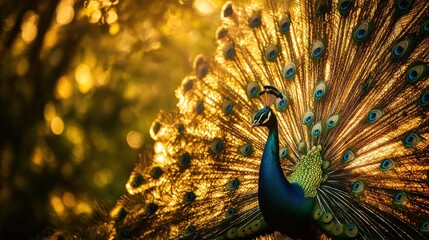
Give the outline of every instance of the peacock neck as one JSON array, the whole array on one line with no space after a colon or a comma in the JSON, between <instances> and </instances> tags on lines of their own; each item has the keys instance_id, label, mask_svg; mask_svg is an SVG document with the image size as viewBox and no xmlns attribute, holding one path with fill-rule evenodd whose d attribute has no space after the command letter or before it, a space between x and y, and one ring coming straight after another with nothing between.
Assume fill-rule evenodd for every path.
<instances>
[{"instance_id":1,"label":"peacock neck","mask_svg":"<svg viewBox=\"0 0 429 240\"><path fill-rule=\"evenodd\" d=\"M301 225L304 221L307 222L310 218L313 208L314 198L305 198L302 188L297 183L290 183L285 177L280 163L279 154L279 141L277 121L274 117L274 123L269 126L269 132L267 141L263 152L259 175L258 190L258 197L260 209L263 216L269 225L280 231L285 231L290 228L294 231L297 229L295 225Z\"/></svg>"},{"instance_id":2,"label":"peacock neck","mask_svg":"<svg viewBox=\"0 0 429 240\"><path fill-rule=\"evenodd\" d=\"M280 187L282 183L289 184L285 177L280 164L279 157L279 143L278 128L276 120L275 122L276 123L269 127L269 132L267 141L263 152L261 164L260 168L260 181L268 181L275 185L272 187L276 186Z\"/></svg>"}]
</instances>

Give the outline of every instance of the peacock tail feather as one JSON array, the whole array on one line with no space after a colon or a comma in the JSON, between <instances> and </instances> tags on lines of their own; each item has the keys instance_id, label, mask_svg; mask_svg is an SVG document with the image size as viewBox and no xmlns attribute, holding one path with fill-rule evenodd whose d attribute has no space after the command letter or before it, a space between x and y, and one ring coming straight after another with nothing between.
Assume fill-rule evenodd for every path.
<instances>
[{"instance_id":1,"label":"peacock tail feather","mask_svg":"<svg viewBox=\"0 0 429 240\"><path fill-rule=\"evenodd\" d=\"M134 169L126 186L128 193L121 197L112 209L103 206L91 223L95 226L90 236L107 236L111 238L168 239L215 239L252 238L274 231L261 214L258 202L258 177L262 154L268 135L266 129L250 127L252 118L262 106L260 94L265 85L275 86L283 94L283 99L278 98L272 108L278 120L279 150L278 155L284 174L289 182L301 187L306 197L315 199L311 217L318 227L312 238L407 239L426 239L429 235L429 82L427 78L429 74L429 3L424 0L369 1L353 0L285 1L254 2L243 5L227 2L221 11L222 23L215 36L218 47L211 57L200 55L195 58L193 73L185 77L176 92L179 102L175 111L161 112L152 125L151 134L155 141L154 155L143 157L139 165ZM61 230L60 235L66 237L78 235L70 230Z\"/></svg>"}]
</instances>

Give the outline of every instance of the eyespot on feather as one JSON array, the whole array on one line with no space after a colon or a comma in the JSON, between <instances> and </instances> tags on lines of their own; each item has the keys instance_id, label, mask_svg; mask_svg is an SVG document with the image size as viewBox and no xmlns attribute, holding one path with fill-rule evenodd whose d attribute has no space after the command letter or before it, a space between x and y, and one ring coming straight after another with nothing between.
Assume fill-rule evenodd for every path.
<instances>
[{"instance_id":1,"label":"eyespot on feather","mask_svg":"<svg viewBox=\"0 0 429 240\"><path fill-rule=\"evenodd\" d=\"M284 65L284 67L282 73L283 78L290 79L291 79L295 76L296 70L296 64L293 62L289 62Z\"/></svg>"},{"instance_id":2,"label":"eyespot on feather","mask_svg":"<svg viewBox=\"0 0 429 240\"><path fill-rule=\"evenodd\" d=\"M353 1L351 0L339 0L337 6L337 8L340 13L340 15L344 17L348 15L350 11L353 6Z\"/></svg>"},{"instance_id":3,"label":"eyespot on feather","mask_svg":"<svg viewBox=\"0 0 429 240\"><path fill-rule=\"evenodd\" d=\"M421 139L419 138L421 137L414 133L410 133L403 137L402 141L404 145L406 148L410 148L414 147L419 143Z\"/></svg>"},{"instance_id":4,"label":"eyespot on feather","mask_svg":"<svg viewBox=\"0 0 429 240\"><path fill-rule=\"evenodd\" d=\"M312 59L316 60L320 58L324 55L326 46L325 45L321 40L316 40L318 41L315 41L311 49L310 55Z\"/></svg>"},{"instance_id":5,"label":"eyespot on feather","mask_svg":"<svg viewBox=\"0 0 429 240\"><path fill-rule=\"evenodd\" d=\"M351 161L355 158L355 155L353 151L349 149L350 150L346 150L343 154L342 157L342 161L345 163L347 163Z\"/></svg>"},{"instance_id":6,"label":"eyespot on feather","mask_svg":"<svg viewBox=\"0 0 429 240\"><path fill-rule=\"evenodd\" d=\"M255 82L251 82L247 84L246 88L246 92L248 96L252 98L257 97L260 91L260 89L259 85Z\"/></svg>"},{"instance_id":7,"label":"eyespot on feather","mask_svg":"<svg viewBox=\"0 0 429 240\"><path fill-rule=\"evenodd\" d=\"M288 32L291 24L291 21L289 16L286 16L284 17L280 20L278 25L280 33L285 34Z\"/></svg>"},{"instance_id":8,"label":"eyespot on feather","mask_svg":"<svg viewBox=\"0 0 429 240\"><path fill-rule=\"evenodd\" d=\"M313 121L314 117L314 113L311 111L307 111L304 115L302 119L303 124L306 125L310 125Z\"/></svg>"},{"instance_id":9,"label":"eyespot on feather","mask_svg":"<svg viewBox=\"0 0 429 240\"><path fill-rule=\"evenodd\" d=\"M326 92L326 88L327 88L325 83L322 81L320 81L316 86L314 92L314 96L315 100L319 100L323 97Z\"/></svg>"},{"instance_id":10,"label":"eyespot on feather","mask_svg":"<svg viewBox=\"0 0 429 240\"><path fill-rule=\"evenodd\" d=\"M276 60L278 54L278 50L277 46L273 45L274 44L269 44L266 48L265 52L265 56L267 60L272 62Z\"/></svg>"}]
</instances>

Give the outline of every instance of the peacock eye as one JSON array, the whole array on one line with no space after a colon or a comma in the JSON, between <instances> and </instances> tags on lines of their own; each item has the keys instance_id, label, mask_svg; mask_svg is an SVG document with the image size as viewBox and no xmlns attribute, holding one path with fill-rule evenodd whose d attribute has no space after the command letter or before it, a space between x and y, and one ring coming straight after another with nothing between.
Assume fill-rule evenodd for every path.
<instances>
[{"instance_id":1,"label":"peacock eye","mask_svg":"<svg viewBox=\"0 0 429 240\"><path fill-rule=\"evenodd\" d=\"M316 11L318 16L322 16L330 10L330 6L329 6L327 1L321 0L319 0L317 3L316 7Z\"/></svg>"},{"instance_id":2,"label":"peacock eye","mask_svg":"<svg viewBox=\"0 0 429 240\"><path fill-rule=\"evenodd\" d=\"M411 0L397 0L396 2L395 15L402 15L408 12L411 8L413 4L413 1Z\"/></svg>"},{"instance_id":3,"label":"peacock eye","mask_svg":"<svg viewBox=\"0 0 429 240\"><path fill-rule=\"evenodd\" d=\"M328 223L332 221L333 216L331 212L323 212L323 213L320 219L322 221L320 222L327 223Z\"/></svg>"},{"instance_id":4,"label":"peacock eye","mask_svg":"<svg viewBox=\"0 0 429 240\"><path fill-rule=\"evenodd\" d=\"M287 157L288 153L287 149L288 148L284 147L279 150L279 154L280 158L284 158Z\"/></svg>"},{"instance_id":5,"label":"peacock eye","mask_svg":"<svg viewBox=\"0 0 429 240\"><path fill-rule=\"evenodd\" d=\"M193 65L194 70L198 79L202 79L208 74L209 70L209 66L203 55L199 54L201 55L197 55L194 60Z\"/></svg>"},{"instance_id":6,"label":"peacock eye","mask_svg":"<svg viewBox=\"0 0 429 240\"><path fill-rule=\"evenodd\" d=\"M163 170L159 167L155 167L151 169L150 174L153 179L157 179L163 174Z\"/></svg>"},{"instance_id":7,"label":"peacock eye","mask_svg":"<svg viewBox=\"0 0 429 240\"><path fill-rule=\"evenodd\" d=\"M183 197L183 202L188 204L193 202L194 201L196 197L194 193L192 192L186 192Z\"/></svg>"},{"instance_id":8,"label":"peacock eye","mask_svg":"<svg viewBox=\"0 0 429 240\"><path fill-rule=\"evenodd\" d=\"M288 103L288 99L286 95L284 93L283 98L284 99L277 98L275 104L275 108L279 111L284 111L287 107Z\"/></svg>"},{"instance_id":9,"label":"peacock eye","mask_svg":"<svg viewBox=\"0 0 429 240\"><path fill-rule=\"evenodd\" d=\"M338 9L341 15L344 16L348 14L352 6L352 1L350 0L340 0L338 3Z\"/></svg>"},{"instance_id":10,"label":"peacock eye","mask_svg":"<svg viewBox=\"0 0 429 240\"><path fill-rule=\"evenodd\" d=\"M249 19L249 23L250 27L255 28L253 27L257 27L261 25L261 14L257 12L256 13L255 11Z\"/></svg>"},{"instance_id":11,"label":"peacock eye","mask_svg":"<svg viewBox=\"0 0 429 240\"><path fill-rule=\"evenodd\" d=\"M221 18L224 18L232 16L233 12L234 14L233 8L233 4L232 2L228 2L224 4L222 10L222 14Z\"/></svg>"},{"instance_id":12,"label":"peacock eye","mask_svg":"<svg viewBox=\"0 0 429 240\"><path fill-rule=\"evenodd\" d=\"M233 208L228 208L224 215L225 220L226 219L230 219L236 214L236 210Z\"/></svg>"},{"instance_id":13,"label":"peacock eye","mask_svg":"<svg viewBox=\"0 0 429 240\"><path fill-rule=\"evenodd\" d=\"M404 145L408 148L414 147L420 142L420 138L417 134L413 133L408 133L402 140Z\"/></svg>"},{"instance_id":14,"label":"peacock eye","mask_svg":"<svg viewBox=\"0 0 429 240\"><path fill-rule=\"evenodd\" d=\"M235 190L239 187L240 183L241 182L237 179L239 178L236 178L231 181L227 183L227 189L231 191L234 190Z\"/></svg>"},{"instance_id":15,"label":"peacock eye","mask_svg":"<svg viewBox=\"0 0 429 240\"><path fill-rule=\"evenodd\" d=\"M237 233L239 237L243 237L246 236L246 231L245 226L241 226L243 227L239 227L237 230Z\"/></svg>"},{"instance_id":16,"label":"peacock eye","mask_svg":"<svg viewBox=\"0 0 429 240\"><path fill-rule=\"evenodd\" d=\"M204 101L199 101L196 103L195 112L197 114L201 114L203 112L204 108Z\"/></svg>"},{"instance_id":17,"label":"peacock eye","mask_svg":"<svg viewBox=\"0 0 429 240\"><path fill-rule=\"evenodd\" d=\"M326 91L326 84L323 81L319 82L316 86L316 87L314 91L314 96L316 100L320 100L322 98Z\"/></svg>"},{"instance_id":18,"label":"peacock eye","mask_svg":"<svg viewBox=\"0 0 429 240\"><path fill-rule=\"evenodd\" d=\"M225 38L228 34L228 29L223 27L224 26L219 26L216 31L215 35L217 40L220 40Z\"/></svg>"},{"instance_id":19,"label":"peacock eye","mask_svg":"<svg viewBox=\"0 0 429 240\"><path fill-rule=\"evenodd\" d=\"M410 84L416 83L428 75L428 68L425 64L421 63L415 63L411 65L410 65L407 70L406 73L406 82Z\"/></svg>"},{"instance_id":20,"label":"peacock eye","mask_svg":"<svg viewBox=\"0 0 429 240\"><path fill-rule=\"evenodd\" d=\"M246 144L244 145L239 147L239 151L242 155L247 156L248 156L253 152L253 148L251 144Z\"/></svg>"},{"instance_id":21,"label":"peacock eye","mask_svg":"<svg viewBox=\"0 0 429 240\"><path fill-rule=\"evenodd\" d=\"M391 59L395 60L402 59L408 57L410 53L411 53L415 46L415 40L411 38L405 38L393 46L391 55Z\"/></svg>"},{"instance_id":22,"label":"peacock eye","mask_svg":"<svg viewBox=\"0 0 429 240\"><path fill-rule=\"evenodd\" d=\"M421 25L419 35L423 35L422 36L429 34L429 19L426 20L421 23Z\"/></svg>"},{"instance_id":23,"label":"peacock eye","mask_svg":"<svg viewBox=\"0 0 429 240\"><path fill-rule=\"evenodd\" d=\"M312 122L314 117L314 113L311 111L307 111L304 115L302 120L303 124L308 125Z\"/></svg>"},{"instance_id":24,"label":"peacock eye","mask_svg":"<svg viewBox=\"0 0 429 240\"><path fill-rule=\"evenodd\" d=\"M316 137L320 135L322 131L322 126L320 121L316 123L312 128L311 132L313 137Z\"/></svg>"},{"instance_id":25,"label":"peacock eye","mask_svg":"<svg viewBox=\"0 0 429 240\"><path fill-rule=\"evenodd\" d=\"M378 109L374 109L370 111L367 116L366 121L371 124L372 123L374 123L380 119L382 115L382 111Z\"/></svg>"},{"instance_id":26,"label":"peacock eye","mask_svg":"<svg viewBox=\"0 0 429 240\"><path fill-rule=\"evenodd\" d=\"M153 124L151 131L152 130L153 135L157 135L157 134L161 128L162 125L160 124L162 123L156 122Z\"/></svg>"},{"instance_id":27,"label":"peacock eye","mask_svg":"<svg viewBox=\"0 0 429 240\"><path fill-rule=\"evenodd\" d=\"M418 100L419 104L422 104L420 105L425 106L429 104L429 89L427 89L419 96Z\"/></svg>"},{"instance_id":28,"label":"peacock eye","mask_svg":"<svg viewBox=\"0 0 429 240\"><path fill-rule=\"evenodd\" d=\"M176 128L178 133L181 134L185 131L185 127L184 124L179 123L175 125L175 129Z\"/></svg>"},{"instance_id":29,"label":"peacock eye","mask_svg":"<svg viewBox=\"0 0 429 240\"><path fill-rule=\"evenodd\" d=\"M285 17L283 17L279 22L279 29L282 34L283 34L287 33L290 27L291 21L289 17L287 16Z\"/></svg>"},{"instance_id":30,"label":"peacock eye","mask_svg":"<svg viewBox=\"0 0 429 240\"><path fill-rule=\"evenodd\" d=\"M335 114L333 115L329 118L327 120L326 124L328 129L330 129L338 125L339 118L339 114Z\"/></svg>"},{"instance_id":31,"label":"peacock eye","mask_svg":"<svg viewBox=\"0 0 429 240\"><path fill-rule=\"evenodd\" d=\"M278 50L276 46L272 44L269 44L266 49L265 52L265 56L268 61L275 61L278 53Z\"/></svg>"},{"instance_id":32,"label":"peacock eye","mask_svg":"<svg viewBox=\"0 0 429 240\"><path fill-rule=\"evenodd\" d=\"M185 229L184 234L186 236L191 236L196 231L196 227L192 225L190 226L189 226Z\"/></svg>"},{"instance_id":33,"label":"peacock eye","mask_svg":"<svg viewBox=\"0 0 429 240\"><path fill-rule=\"evenodd\" d=\"M146 213L149 215L153 215L158 209L158 205L154 203L149 203L146 207Z\"/></svg>"},{"instance_id":34,"label":"peacock eye","mask_svg":"<svg viewBox=\"0 0 429 240\"><path fill-rule=\"evenodd\" d=\"M282 76L287 79L291 79L295 74L296 70L296 66L295 63L291 62L287 62L289 63L286 63L284 67L282 72Z\"/></svg>"},{"instance_id":35,"label":"peacock eye","mask_svg":"<svg viewBox=\"0 0 429 240\"><path fill-rule=\"evenodd\" d=\"M359 181L354 182L352 185L352 192L356 194L362 193L365 187L362 181L359 180Z\"/></svg>"},{"instance_id":36,"label":"peacock eye","mask_svg":"<svg viewBox=\"0 0 429 240\"><path fill-rule=\"evenodd\" d=\"M383 171L390 170L394 168L394 163L392 159L386 159L382 161L380 167L381 170Z\"/></svg>"},{"instance_id":37,"label":"peacock eye","mask_svg":"<svg viewBox=\"0 0 429 240\"><path fill-rule=\"evenodd\" d=\"M423 221L420 225L420 231L423 233L427 233L425 234L429 233L429 221Z\"/></svg>"},{"instance_id":38,"label":"peacock eye","mask_svg":"<svg viewBox=\"0 0 429 240\"><path fill-rule=\"evenodd\" d=\"M314 220L319 220L323 213L323 211L319 209L317 209L313 212L313 216L312 216Z\"/></svg>"},{"instance_id":39,"label":"peacock eye","mask_svg":"<svg viewBox=\"0 0 429 240\"><path fill-rule=\"evenodd\" d=\"M144 181L144 179L142 175L141 174L137 174L135 175L134 175L131 181L130 185L134 188L136 188L140 186Z\"/></svg>"},{"instance_id":40,"label":"peacock eye","mask_svg":"<svg viewBox=\"0 0 429 240\"><path fill-rule=\"evenodd\" d=\"M226 44L225 45L223 48L223 55L225 59L230 60L228 59L233 59L235 56L235 47L233 42L230 42Z\"/></svg>"},{"instance_id":41,"label":"peacock eye","mask_svg":"<svg viewBox=\"0 0 429 240\"><path fill-rule=\"evenodd\" d=\"M122 206L120 205L116 205L110 212L110 217L114 219L116 221L121 221L126 218L126 217L128 214L127 210Z\"/></svg>"},{"instance_id":42,"label":"peacock eye","mask_svg":"<svg viewBox=\"0 0 429 240\"><path fill-rule=\"evenodd\" d=\"M191 159L191 158L190 154L186 152L187 153L185 153L179 157L178 163L180 167L185 168L187 168L189 166Z\"/></svg>"},{"instance_id":43,"label":"peacock eye","mask_svg":"<svg viewBox=\"0 0 429 240\"><path fill-rule=\"evenodd\" d=\"M366 20L363 20L359 25L355 27L352 34L354 42L358 45L366 41L369 37L371 33L372 29L372 24Z\"/></svg>"},{"instance_id":44,"label":"peacock eye","mask_svg":"<svg viewBox=\"0 0 429 240\"><path fill-rule=\"evenodd\" d=\"M261 229L261 221L259 220L253 220L255 221L251 222L251 226L252 232L256 232L259 231L260 227Z\"/></svg>"},{"instance_id":45,"label":"peacock eye","mask_svg":"<svg viewBox=\"0 0 429 240\"><path fill-rule=\"evenodd\" d=\"M311 56L312 58L317 60L318 59L323 55L325 50L325 46L321 40L317 40L313 45L311 51Z\"/></svg>"},{"instance_id":46,"label":"peacock eye","mask_svg":"<svg viewBox=\"0 0 429 240\"><path fill-rule=\"evenodd\" d=\"M221 139L217 138L215 138L212 143L211 142L210 148L212 152L213 153L217 154L221 152L223 150L224 146L224 145Z\"/></svg>"},{"instance_id":47,"label":"peacock eye","mask_svg":"<svg viewBox=\"0 0 429 240\"><path fill-rule=\"evenodd\" d=\"M396 205L402 205L407 199L407 197L406 193L401 191L401 192L396 193L393 198L393 203Z\"/></svg>"},{"instance_id":48,"label":"peacock eye","mask_svg":"<svg viewBox=\"0 0 429 240\"><path fill-rule=\"evenodd\" d=\"M351 150L347 150L343 153L342 160L345 163L349 162L355 158L355 155L353 151Z\"/></svg>"},{"instance_id":49,"label":"peacock eye","mask_svg":"<svg viewBox=\"0 0 429 240\"><path fill-rule=\"evenodd\" d=\"M232 239L236 237L237 233L237 229L235 228L231 228L227 231L227 235L226 233L228 239Z\"/></svg>"},{"instance_id":50,"label":"peacock eye","mask_svg":"<svg viewBox=\"0 0 429 240\"><path fill-rule=\"evenodd\" d=\"M249 97L253 97L252 98L257 96L260 90L259 85L255 82L251 82L247 84L246 88L246 92Z\"/></svg>"},{"instance_id":51,"label":"peacock eye","mask_svg":"<svg viewBox=\"0 0 429 240\"><path fill-rule=\"evenodd\" d=\"M351 224L345 227L345 235L349 238L353 238L357 236L358 232L358 227L356 225L352 224Z\"/></svg>"},{"instance_id":52,"label":"peacock eye","mask_svg":"<svg viewBox=\"0 0 429 240\"><path fill-rule=\"evenodd\" d=\"M369 77L363 82L362 87L362 93L364 93L368 92L368 90L372 87L374 80L373 78Z\"/></svg>"},{"instance_id":53,"label":"peacock eye","mask_svg":"<svg viewBox=\"0 0 429 240\"><path fill-rule=\"evenodd\" d=\"M226 100L228 101L225 101L222 105L222 110L225 115L227 115L231 114L232 110L233 110L234 104L232 101Z\"/></svg>"}]
</instances>

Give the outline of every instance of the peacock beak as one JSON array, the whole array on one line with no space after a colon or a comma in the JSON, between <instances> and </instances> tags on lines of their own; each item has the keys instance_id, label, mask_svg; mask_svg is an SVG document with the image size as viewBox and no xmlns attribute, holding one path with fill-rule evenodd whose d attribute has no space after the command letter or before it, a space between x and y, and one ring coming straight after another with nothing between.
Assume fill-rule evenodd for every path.
<instances>
[{"instance_id":1,"label":"peacock beak","mask_svg":"<svg viewBox=\"0 0 429 240\"><path fill-rule=\"evenodd\" d=\"M260 125L257 123L252 123L251 125L251 129L253 129L258 126Z\"/></svg>"}]
</instances>

